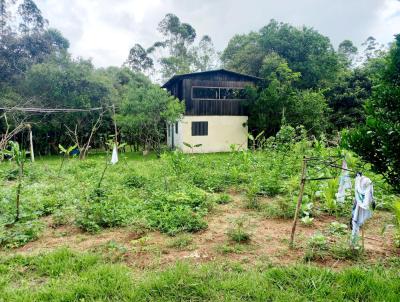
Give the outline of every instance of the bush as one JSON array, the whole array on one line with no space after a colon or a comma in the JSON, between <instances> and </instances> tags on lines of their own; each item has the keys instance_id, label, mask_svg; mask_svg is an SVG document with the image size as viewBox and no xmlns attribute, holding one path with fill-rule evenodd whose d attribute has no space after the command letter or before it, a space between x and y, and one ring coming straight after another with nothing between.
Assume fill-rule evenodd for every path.
<instances>
[{"instance_id":1,"label":"bush","mask_svg":"<svg viewBox=\"0 0 400 302\"><path fill-rule=\"evenodd\" d=\"M97 189L91 194L89 199L83 201L79 204L77 209L78 215L75 222L82 229L91 233L97 232L102 228L124 226L128 225L136 215L135 209L132 205L133 202L125 198L121 198L116 195L107 195L102 189Z\"/></svg>"},{"instance_id":2,"label":"bush","mask_svg":"<svg viewBox=\"0 0 400 302\"><path fill-rule=\"evenodd\" d=\"M31 241L38 239L41 232L43 228L43 224L38 221L30 221L22 222L22 221L16 223L9 227L0 227L0 246L8 248L14 248L22 246Z\"/></svg>"},{"instance_id":3,"label":"bush","mask_svg":"<svg viewBox=\"0 0 400 302\"><path fill-rule=\"evenodd\" d=\"M326 258L328 247L328 243L326 238L324 235L317 233L308 240L308 241L304 258L305 261L322 260Z\"/></svg>"},{"instance_id":4,"label":"bush","mask_svg":"<svg viewBox=\"0 0 400 302\"><path fill-rule=\"evenodd\" d=\"M133 174L134 175L130 175L125 179L124 184L129 188L141 188L146 184L147 180L145 177L139 175Z\"/></svg>"},{"instance_id":5,"label":"bush","mask_svg":"<svg viewBox=\"0 0 400 302\"><path fill-rule=\"evenodd\" d=\"M219 175L215 173L211 174L202 174L198 171L196 171L196 172L193 176L192 180L194 185L199 188L207 191L213 193L217 192L221 192L225 189L227 185L225 180Z\"/></svg>"},{"instance_id":6,"label":"bush","mask_svg":"<svg viewBox=\"0 0 400 302\"><path fill-rule=\"evenodd\" d=\"M293 218L294 216L296 204L295 197L292 202L290 199L291 198L279 196L265 205L264 204L263 211L264 215L268 218L285 218L283 219Z\"/></svg>"},{"instance_id":7,"label":"bush","mask_svg":"<svg viewBox=\"0 0 400 302\"><path fill-rule=\"evenodd\" d=\"M185 231L190 232L195 232L207 228L207 223L203 220L203 216L205 216L211 208L212 204L205 192L196 188L189 187L180 192L173 192L169 193L163 192L153 192L152 196L142 204L140 206L140 212L148 221L150 226L170 235L176 235L177 233Z\"/></svg>"}]
</instances>

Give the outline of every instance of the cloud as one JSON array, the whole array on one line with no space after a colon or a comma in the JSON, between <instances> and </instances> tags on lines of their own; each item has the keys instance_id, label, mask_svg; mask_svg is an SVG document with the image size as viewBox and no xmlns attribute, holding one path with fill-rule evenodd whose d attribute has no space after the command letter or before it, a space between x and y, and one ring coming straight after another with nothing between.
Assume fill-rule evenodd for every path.
<instances>
[{"instance_id":1,"label":"cloud","mask_svg":"<svg viewBox=\"0 0 400 302\"><path fill-rule=\"evenodd\" d=\"M223 49L234 34L258 30L272 19L290 23L296 26L311 26L330 38L333 44L337 45L345 39L350 39L358 46L369 36L373 36L383 43L389 43L400 26L400 2L395 0L300 0L204 0L200 1L174 0L36 0L39 6L52 27L58 28L70 41L72 55L92 58L96 66L120 65L126 60L129 50L137 42L147 47L160 38L157 28L158 23L166 13L174 13L184 22L190 23L197 31L199 36L209 33L219 51Z\"/></svg>"}]
</instances>

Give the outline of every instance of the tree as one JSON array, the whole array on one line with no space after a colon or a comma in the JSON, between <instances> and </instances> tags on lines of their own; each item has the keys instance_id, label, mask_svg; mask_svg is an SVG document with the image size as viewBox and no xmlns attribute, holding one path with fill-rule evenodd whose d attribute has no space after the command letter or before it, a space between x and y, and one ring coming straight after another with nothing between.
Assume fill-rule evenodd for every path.
<instances>
[{"instance_id":1,"label":"tree","mask_svg":"<svg viewBox=\"0 0 400 302\"><path fill-rule=\"evenodd\" d=\"M329 120L331 124L332 130L339 130L345 128L352 128L356 126L361 122L364 122L365 117L364 110L364 105L367 99L371 96L372 82L369 75L365 69L358 68L351 71L345 71L338 77L330 88L325 93L331 111L329 116Z\"/></svg>"},{"instance_id":2,"label":"tree","mask_svg":"<svg viewBox=\"0 0 400 302\"><path fill-rule=\"evenodd\" d=\"M21 83L21 92L25 97L33 99L38 107L51 108L79 108L84 109L103 108L95 111L67 113L36 116L36 122L41 124L33 128L38 141L36 148L43 151L49 145L53 146L51 150L46 150L54 153L58 151L58 144L71 145L71 138L68 134L72 135L73 144L77 144L80 148L84 157L97 130L105 134L112 125L111 115L107 109L113 102L117 95L111 81L109 81L96 71L90 61L82 60L72 60L69 56L54 59L45 63L35 65L27 72L26 77ZM99 142L94 140L98 146Z\"/></svg>"},{"instance_id":3,"label":"tree","mask_svg":"<svg viewBox=\"0 0 400 302\"><path fill-rule=\"evenodd\" d=\"M158 31L162 34L163 38L161 41L157 41L150 47L146 49L139 44L135 44L130 51L126 65L130 67L133 71L140 71L149 74L153 69L156 64L154 62L159 62L161 76L164 81L176 74L181 74L190 72L207 70L216 67L218 63L217 56L211 38L206 35L201 38L198 45L195 45L196 36L196 31L189 23L183 23L176 15L168 13L160 22L158 26Z\"/></svg>"},{"instance_id":4,"label":"tree","mask_svg":"<svg viewBox=\"0 0 400 302\"><path fill-rule=\"evenodd\" d=\"M286 23L279 23L272 19L269 24L264 27L257 32L252 32L247 35L236 36L232 38L227 47L224 51L221 58L225 67L236 71L259 76L260 74L263 58L271 52L275 52L287 61L288 65L293 71L302 73L301 80L296 84L300 88L314 88L326 86L336 75L339 69L339 64L338 57L328 38L311 28L303 27L299 29Z\"/></svg>"},{"instance_id":5,"label":"tree","mask_svg":"<svg viewBox=\"0 0 400 302\"><path fill-rule=\"evenodd\" d=\"M289 125L298 126L302 125L307 130L308 134L313 134L317 135L325 132L327 128L328 124L328 107L327 102L324 96L321 92L317 91L308 90L304 90L296 93L293 97L290 103L285 116Z\"/></svg>"},{"instance_id":6,"label":"tree","mask_svg":"<svg viewBox=\"0 0 400 302\"><path fill-rule=\"evenodd\" d=\"M16 83L32 65L43 62L53 55L66 52L69 46L69 42L62 35L59 31L52 29L47 29L47 21L43 17L40 10L32 0L24 0L16 7L17 1L11 0L0 0L0 86L11 85L15 86ZM19 24L18 28L15 24Z\"/></svg>"},{"instance_id":7,"label":"tree","mask_svg":"<svg viewBox=\"0 0 400 302\"><path fill-rule=\"evenodd\" d=\"M34 1L30 0L23 0L21 4L20 4L18 8L18 12L21 17L21 22L19 26L20 31L25 34L28 34L32 32L39 32L43 30L48 21L44 19L39 8L37 6Z\"/></svg>"},{"instance_id":8,"label":"tree","mask_svg":"<svg viewBox=\"0 0 400 302\"><path fill-rule=\"evenodd\" d=\"M180 118L184 111L184 104L177 99L173 97L166 91L155 85L151 84L145 87L130 87L125 96L122 103L120 112L117 116L117 122L123 132L132 135L131 133L137 133L143 146L146 150L150 149L155 150L159 156L161 152L161 145L165 136L165 127L167 122L175 122Z\"/></svg>"},{"instance_id":9,"label":"tree","mask_svg":"<svg viewBox=\"0 0 400 302\"><path fill-rule=\"evenodd\" d=\"M196 71L205 71L215 69L218 64L218 60L214 45L211 38L207 34L201 38L198 46L194 47L192 56L194 57L194 63Z\"/></svg>"},{"instance_id":10,"label":"tree","mask_svg":"<svg viewBox=\"0 0 400 302\"><path fill-rule=\"evenodd\" d=\"M300 77L300 73L294 72L290 69L286 60L275 53L271 53L265 57L261 68L263 77L266 79L266 83L265 87L253 88L248 88L248 99L249 97L248 107L250 119L249 120L249 129L257 133L264 130L267 135L273 135L280 129L282 113L289 105L295 92L293 85Z\"/></svg>"},{"instance_id":11,"label":"tree","mask_svg":"<svg viewBox=\"0 0 400 302\"><path fill-rule=\"evenodd\" d=\"M380 83L373 88L371 97L365 105L366 122L356 129L345 136L345 141L348 147L352 149L366 160L372 163L376 170L383 174L396 191L400 193L400 86L400 35L396 35L395 42L392 46L386 58L386 68L381 71Z\"/></svg>"},{"instance_id":12,"label":"tree","mask_svg":"<svg viewBox=\"0 0 400 302\"><path fill-rule=\"evenodd\" d=\"M146 73L144 72L146 72L154 67L154 63L152 58L150 56L149 58L149 53L139 44L135 44L131 49L126 63L133 71Z\"/></svg>"},{"instance_id":13,"label":"tree","mask_svg":"<svg viewBox=\"0 0 400 302\"><path fill-rule=\"evenodd\" d=\"M358 50L356 46L354 46L353 42L349 40L344 40L339 44L338 48L338 52L339 58L342 62L342 64L346 67L351 67L354 63L354 61L358 52Z\"/></svg>"}]
</instances>

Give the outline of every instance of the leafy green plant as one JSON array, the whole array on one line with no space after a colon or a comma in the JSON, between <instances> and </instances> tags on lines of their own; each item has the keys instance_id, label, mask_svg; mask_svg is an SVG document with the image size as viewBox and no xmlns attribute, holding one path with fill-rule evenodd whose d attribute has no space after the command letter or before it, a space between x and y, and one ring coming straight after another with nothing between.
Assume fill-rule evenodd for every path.
<instances>
[{"instance_id":1,"label":"leafy green plant","mask_svg":"<svg viewBox=\"0 0 400 302\"><path fill-rule=\"evenodd\" d=\"M202 144L193 144L193 145L189 143L185 142L182 143L187 147L191 149L191 153L193 153L195 148L198 148L202 146Z\"/></svg>"},{"instance_id":2,"label":"leafy green plant","mask_svg":"<svg viewBox=\"0 0 400 302\"><path fill-rule=\"evenodd\" d=\"M318 233L314 235L308 240L304 257L304 260L308 261L319 260L323 259L327 256L328 244L327 238L322 234Z\"/></svg>"},{"instance_id":3,"label":"leafy green plant","mask_svg":"<svg viewBox=\"0 0 400 302\"><path fill-rule=\"evenodd\" d=\"M336 221L332 222L331 222L328 227L328 231L330 234L337 235L343 235L348 233L348 228L346 224L340 223Z\"/></svg>"},{"instance_id":4,"label":"leafy green plant","mask_svg":"<svg viewBox=\"0 0 400 302\"><path fill-rule=\"evenodd\" d=\"M259 187L256 185L258 184L253 184L249 186L246 191L246 197L245 202L246 208L251 209L256 209L256 210L260 209L260 205L258 193L259 191Z\"/></svg>"},{"instance_id":5,"label":"leafy green plant","mask_svg":"<svg viewBox=\"0 0 400 302\"><path fill-rule=\"evenodd\" d=\"M176 237L172 239L171 239L167 246L171 248L175 248L181 250L188 248L192 243L193 242L193 238L191 235L187 234L181 234Z\"/></svg>"},{"instance_id":6,"label":"leafy green plant","mask_svg":"<svg viewBox=\"0 0 400 302\"><path fill-rule=\"evenodd\" d=\"M25 150L20 148L18 142L11 141L9 142L10 150L2 150L2 154L8 155L11 159L15 160L15 162L18 168L18 176L17 181L18 181L16 193L16 208L15 221L17 222L20 218L20 199L24 173L24 164L26 160L26 152Z\"/></svg>"},{"instance_id":7,"label":"leafy green plant","mask_svg":"<svg viewBox=\"0 0 400 302\"><path fill-rule=\"evenodd\" d=\"M314 219L313 217L305 216L300 219L303 224L307 226L311 226L313 223Z\"/></svg>"},{"instance_id":8,"label":"leafy green plant","mask_svg":"<svg viewBox=\"0 0 400 302\"><path fill-rule=\"evenodd\" d=\"M43 224L38 221L26 221L24 222L20 221L8 227L0 226L0 246L8 248L15 248L27 244L25 243L38 239L43 228Z\"/></svg>"},{"instance_id":9,"label":"leafy green plant","mask_svg":"<svg viewBox=\"0 0 400 302\"><path fill-rule=\"evenodd\" d=\"M393 210L395 223L395 227L396 229L394 241L395 241L395 245L396 247L400 247L400 200L398 200L394 202L393 206Z\"/></svg>"},{"instance_id":10,"label":"leafy green plant","mask_svg":"<svg viewBox=\"0 0 400 302\"><path fill-rule=\"evenodd\" d=\"M68 158L71 152L77 148L77 146L76 144L72 146L66 148L59 144L60 155L61 154L63 155L62 158L60 166L58 172L58 176L60 176L64 163L66 158Z\"/></svg>"},{"instance_id":11,"label":"leafy green plant","mask_svg":"<svg viewBox=\"0 0 400 302\"><path fill-rule=\"evenodd\" d=\"M146 178L142 176L135 173L126 177L126 178L124 181L125 186L126 186L129 188L142 188L145 184L147 180Z\"/></svg>"},{"instance_id":12,"label":"leafy green plant","mask_svg":"<svg viewBox=\"0 0 400 302\"><path fill-rule=\"evenodd\" d=\"M324 209L330 214L337 213L338 207L336 199L336 195L338 188L338 180L336 179L331 179L327 181L327 185L324 189L323 191L324 203Z\"/></svg>"},{"instance_id":13,"label":"leafy green plant","mask_svg":"<svg viewBox=\"0 0 400 302\"><path fill-rule=\"evenodd\" d=\"M232 197L228 194L224 193L217 195L215 199L215 202L218 204L227 204L233 201Z\"/></svg>"},{"instance_id":14,"label":"leafy green plant","mask_svg":"<svg viewBox=\"0 0 400 302\"><path fill-rule=\"evenodd\" d=\"M263 206L263 211L264 215L268 218L285 218L283 219L293 218L295 210L296 202L297 197L293 197L292 201L289 197L280 196L269 202Z\"/></svg>"},{"instance_id":15,"label":"leafy green plant","mask_svg":"<svg viewBox=\"0 0 400 302\"><path fill-rule=\"evenodd\" d=\"M251 235L248 230L248 223L245 217L240 217L233 222L231 228L229 229L228 230L227 234L230 239L230 240L234 241L238 243L246 243L250 241Z\"/></svg>"}]
</instances>

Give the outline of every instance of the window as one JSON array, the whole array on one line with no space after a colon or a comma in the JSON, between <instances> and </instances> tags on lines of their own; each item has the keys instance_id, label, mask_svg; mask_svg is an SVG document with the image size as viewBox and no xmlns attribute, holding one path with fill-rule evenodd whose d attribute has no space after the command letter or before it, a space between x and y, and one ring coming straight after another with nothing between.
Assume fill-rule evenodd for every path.
<instances>
[{"instance_id":1,"label":"window","mask_svg":"<svg viewBox=\"0 0 400 302\"><path fill-rule=\"evenodd\" d=\"M176 122L175 125L175 133L178 134L178 122Z\"/></svg>"},{"instance_id":2,"label":"window","mask_svg":"<svg viewBox=\"0 0 400 302\"><path fill-rule=\"evenodd\" d=\"M201 122L192 122L192 136L207 136L208 134L208 122L203 121Z\"/></svg>"},{"instance_id":3,"label":"window","mask_svg":"<svg viewBox=\"0 0 400 302\"><path fill-rule=\"evenodd\" d=\"M219 88L199 87L193 87L192 94L192 98L195 99L219 99Z\"/></svg>"},{"instance_id":4,"label":"window","mask_svg":"<svg viewBox=\"0 0 400 302\"><path fill-rule=\"evenodd\" d=\"M238 100L246 98L245 89L241 88L217 87L193 87L192 90L192 99L213 99L211 100L217 99Z\"/></svg>"},{"instance_id":5,"label":"window","mask_svg":"<svg viewBox=\"0 0 400 302\"><path fill-rule=\"evenodd\" d=\"M220 88L220 98L223 99L244 99L246 98L244 89L232 88Z\"/></svg>"}]
</instances>

